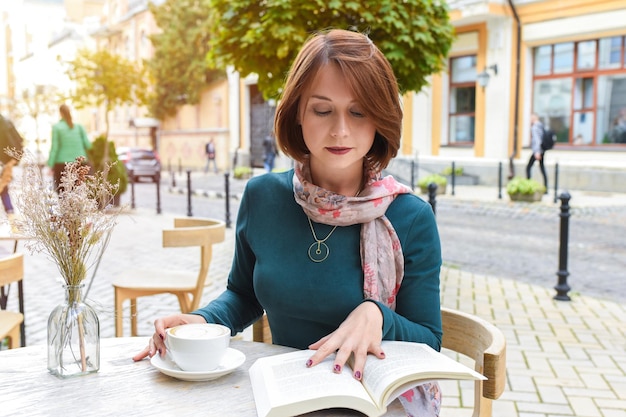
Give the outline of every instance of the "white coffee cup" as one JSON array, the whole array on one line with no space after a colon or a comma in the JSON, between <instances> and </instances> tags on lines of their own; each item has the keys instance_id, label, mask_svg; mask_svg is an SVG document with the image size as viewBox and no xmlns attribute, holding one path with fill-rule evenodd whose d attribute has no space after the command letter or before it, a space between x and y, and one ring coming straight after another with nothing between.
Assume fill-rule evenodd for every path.
<instances>
[{"instance_id":1,"label":"white coffee cup","mask_svg":"<svg viewBox=\"0 0 626 417\"><path fill-rule=\"evenodd\" d=\"M230 340L230 329L222 325L210 323L206 323L198 324L194 323L177 326L167 329L165 342L167 349L176 365L183 371L196 372L201 372L212 371L218 367L229 346Z\"/></svg>"}]
</instances>

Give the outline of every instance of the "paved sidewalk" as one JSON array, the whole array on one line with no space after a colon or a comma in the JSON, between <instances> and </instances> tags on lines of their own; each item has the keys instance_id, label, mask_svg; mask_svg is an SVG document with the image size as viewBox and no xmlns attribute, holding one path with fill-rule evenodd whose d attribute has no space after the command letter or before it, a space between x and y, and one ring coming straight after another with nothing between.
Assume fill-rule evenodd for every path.
<instances>
[{"instance_id":1,"label":"paved sidewalk","mask_svg":"<svg viewBox=\"0 0 626 417\"><path fill-rule=\"evenodd\" d=\"M571 302L553 301L553 291L545 288L490 276L482 276L444 267L441 278L442 305L475 314L493 323L503 330L507 339L507 387L502 397L494 403L494 417L554 417L569 416L592 417L626 417L626 306L598 299L573 294ZM114 323L112 278L122 272L147 263L157 268L193 269L197 263L197 251L190 249L162 249L160 229L172 226L173 216L166 213L157 216L152 209L126 210L120 217L88 298L98 311L102 337L114 337ZM62 300L63 291L55 280L58 274L53 264L41 254L30 254L20 243L20 248L26 255L25 301L28 345L45 343L47 318L52 309ZM227 229L225 242L215 245L210 273L211 283L205 288L202 305L215 297L224 289L233 252L235 227ZM139 334L146 337L152 333L152 322L156 317L177 312L179 307L175 296L164 295L138 299ZM442 417L469 416L473 392L471 385L445 381L442 385L444 396ZM508 196L497 199L497 190L480 187L456 187L456 196L437 197L475 200L482 203L508 205ZM626 206L626 196L598 196L574 191L572 201L579 210L601 204L615 207ZM201 180L217 196L224 176L214 176L211 187L210 175L196 174L193 180L199 185ZM555 207L550 195L542 202L528 209L540 210L542 206ZM243 190L244 180L233 184L233 198ZM8 308L16 308L16 294L12 291ZM125 335L129 334L128 307L125 312ZM241 337L250 340L251 333L249 329Z\"/></svg>"}]
</instances>

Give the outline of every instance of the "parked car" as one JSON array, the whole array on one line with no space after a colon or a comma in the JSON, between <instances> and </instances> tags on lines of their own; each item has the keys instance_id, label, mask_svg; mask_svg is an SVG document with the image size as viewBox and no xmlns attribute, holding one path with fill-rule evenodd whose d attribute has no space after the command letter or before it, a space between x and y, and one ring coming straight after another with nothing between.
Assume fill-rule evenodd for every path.
<instances>
[{"instance_id":1,"label":"parked car","mask_svg":"<svg viewBox=\"0 0 626 417\"><path fill-rule=\"evenodd\" d=\"M149 178L152 182L156 182L160 180L161 164L160 159L157 152L151 149L130 147L119 147L117 150L118 158L124 165L128 173L130 180L137 182L142 178Z\"/></svg>"}]
</instances>

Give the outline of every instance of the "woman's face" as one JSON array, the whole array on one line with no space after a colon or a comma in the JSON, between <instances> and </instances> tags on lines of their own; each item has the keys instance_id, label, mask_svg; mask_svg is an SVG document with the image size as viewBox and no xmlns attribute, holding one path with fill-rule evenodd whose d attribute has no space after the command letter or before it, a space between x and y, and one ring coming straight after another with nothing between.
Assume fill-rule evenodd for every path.
<instances>
[{"instance_id":1,"label":"woman's face","mask_svg":"<svg viewBox=\"0 0 626 417\"><path fill-rule=\"evenodd\" d=\"M374 122L363 114L363 104L356 101L350 89L346 80L339 69L335 64L328 64L320 69L312 84L302 97L299 112L304 141L310 152L311 167L318 173L332 171L339 169L350 169L361 170L363 165L363 159L372 146L376 130Z\"/></svg>"}]
</instances>

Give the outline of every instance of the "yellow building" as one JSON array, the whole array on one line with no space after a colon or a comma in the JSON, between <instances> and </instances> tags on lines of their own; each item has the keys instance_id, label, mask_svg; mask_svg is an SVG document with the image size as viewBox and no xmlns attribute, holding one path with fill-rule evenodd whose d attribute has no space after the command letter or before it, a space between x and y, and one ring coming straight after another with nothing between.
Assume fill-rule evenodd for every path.
<instances>
[{"instance_id":1,"label":"yellow building","mask_svg":"<svg viewBox=\"0 0 626 417\"><path fill-rule=\"evenodd\" d=\"M405 97L405 126L402 151L406 155L419 155L420 164L435 169L452 161L474 170L487 182L494 182L495 163L503 161L517 165L516 175L522 175L530 152L530 114L536 112L544 124L557 132L558 144L547 155L547 163L576 164L622 168L626 165L626 0L449 0L451 22L456 28L457 37L450 51L447 71L433 76L429 88L423 92Z\"/></svg>"}]
</instances>

